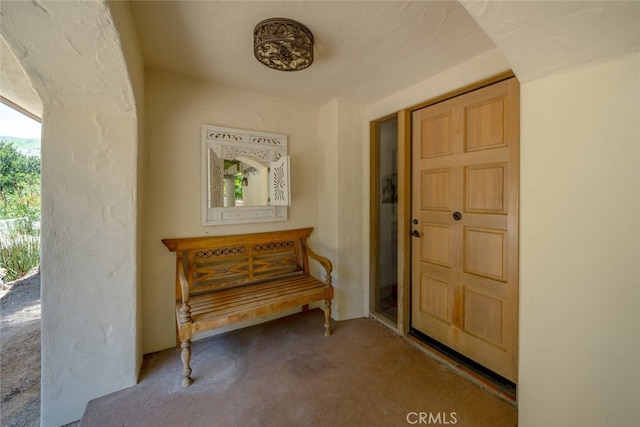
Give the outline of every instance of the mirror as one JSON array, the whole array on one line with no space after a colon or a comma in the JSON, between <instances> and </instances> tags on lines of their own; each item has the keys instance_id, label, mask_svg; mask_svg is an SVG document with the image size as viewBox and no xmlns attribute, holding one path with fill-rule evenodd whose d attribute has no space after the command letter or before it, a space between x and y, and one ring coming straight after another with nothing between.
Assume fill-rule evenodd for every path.
<instances>
[{"instance_id":1,"label":"mirror","mask_svg":"<svg viewBox=\"0 0 640 427\"><path fill-rule=\"evenodd\" d=\"M239 156L230 160L223 160L223 172L222 201L217 198L209 198L210 207L219 207L268 206L268 171L269 165L252 158L244 156ZM215 156L215 152L211 152L209 156Z\"/></svg>"},{"instance_id":2,"label":"mirror","mask_svg":"<svg viewBox=\"0 0 640 427\"><path fill-rule=\"evenodd\" d=\"M218 225L276 221L287 220L287 207L290 203L289 168L289 158L287 154L287 135L266 133L208 125L202 125L202 225Z\"/></svg>"}]
</instances>

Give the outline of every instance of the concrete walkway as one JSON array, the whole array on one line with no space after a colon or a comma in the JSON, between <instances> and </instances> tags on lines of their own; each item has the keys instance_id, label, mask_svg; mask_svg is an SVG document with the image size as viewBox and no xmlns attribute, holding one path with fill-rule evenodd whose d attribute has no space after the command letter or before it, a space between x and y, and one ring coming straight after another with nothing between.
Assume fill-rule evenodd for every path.
<instances>
[{"instance_id":1,"label":"concrete walkway","mask_svg":"<svg viewBox=\"0 0 640 427\"><path fill-rule=\"evenodd\" d=\"M80 427L141 426L395 426L425 424L467 426L512 427L517 425L517 408L456 374L374 320L358 319L334 323L334 334L324 338L322 331L323 316L318 309L305 314L300 314L195 342L192 346L193 385L187 389L180 386L181 366L179 351L172 349L145 356L139 385L88 402Z\"/></svg>"}]
</instances>

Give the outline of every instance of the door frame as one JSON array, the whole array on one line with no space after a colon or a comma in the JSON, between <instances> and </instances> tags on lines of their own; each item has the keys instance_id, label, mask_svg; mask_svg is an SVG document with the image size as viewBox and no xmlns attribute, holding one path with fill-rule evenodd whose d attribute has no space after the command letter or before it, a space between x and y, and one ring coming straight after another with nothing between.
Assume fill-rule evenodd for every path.
<instances>
[{"instance_id":1,"label":"door frame","mask_svg":"<svg viewBox=\"0 0 640 427\"><path fill-rule=\"evenodd\" d=\"M411 291L411 240L409 234L411 230L411 157L411 139L412 117L413 112L449 99L515 77L511 69L430 99L397 112L398 124L397 156L398 166L397 170L398 186L397 192L398 198L398 258L397 262L398 270L398 317L397 324L393 324L383 315L376 313L374 296L370 298L370 310L371 316L396 330L398 334L404 337L408 336L411 325L410 295ZM375 173L376 169L372 167L370 171L370 209L371 214L370 229L370 242L375 241L377 209L374 203L377 199L377 185ZM370 156L371 166L377 159L377 154L373 148L377 146L375 127L377 123L387 120L394 115L388 115L370 122ZM370 295L374 295L375 277L374 254L375 247L372 243L370 250Z\"/></svg>"}]
</instances>

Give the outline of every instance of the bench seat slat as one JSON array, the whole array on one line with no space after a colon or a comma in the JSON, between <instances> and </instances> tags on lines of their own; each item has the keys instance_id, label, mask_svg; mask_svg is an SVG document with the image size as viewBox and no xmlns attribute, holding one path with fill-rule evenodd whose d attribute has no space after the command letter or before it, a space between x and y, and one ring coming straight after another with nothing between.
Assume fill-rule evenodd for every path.
<instances>
[{"instance_id":1,"label":"bench seat slat","mask_svg":"<svg viewBox=\"0 0 640 427\"><path fill-rule=\"evenodd\" d=\"M319 300L324 298L325 293L324 284L313 277L306 276L284 281L276 281L254 285L227 289L212 293L195 296L190 300L192 321L198 322L205 318L216 317L225 317L231 312L257 308L297 297ZM178 310L181 304L177 304Z\"/></svg>"},{"instance_id":2,"label":"bench seat slat","mask_svg":"<svg viewBox=\"0 0 640 427\"><path fill-rule=\"evenodd\" d=\"M324 297L324 290L317 287L302 287L304 288L290 289L288 293L280 292L276 294L272 292L263 294L259 293L243 299L232 301L218 302L212 299L206 302L196 309L192 311L192 319L196 322L205 317L220 316L225 316L229 313L234 311L250 309L268 304L274 302L276 303L288 299L305 296L310 298L317 295L319 300Z\"/></svg>"},{"instance_id":3,"label":"bench seat slat","mask_svg":"<svg viewBox=\"0 0 640 427\"><path fill-rule=\"evenodd\" d=\"M294 286L306 283L315 283L322 287L323 283L313 277L296 275L298 276L286 278L282 278L259 283L217 290L215 293L215 297L217 301L223 301L226 299L236 299L248 294L250 295L256 292L268 292L269 289L274 288L281 288L290 285ZM207 300L212 297L210 292L202 294L197 294L191 297L190 304L193 310L201 300Z\"/></svg>"}]
</instances>

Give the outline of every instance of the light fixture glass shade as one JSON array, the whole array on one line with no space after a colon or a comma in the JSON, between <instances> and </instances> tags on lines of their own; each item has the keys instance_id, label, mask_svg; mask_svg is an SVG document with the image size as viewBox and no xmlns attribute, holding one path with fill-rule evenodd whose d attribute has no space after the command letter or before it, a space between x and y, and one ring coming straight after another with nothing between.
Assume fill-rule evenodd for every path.
<instances>
[{"instance_id":1,"label":"light fixture glass shade","mask_svg":"<svg viewBox=\"0 0 640 427\"><path fill-rule=\"evenodd\" d=\"M273 69L284 71L299 71L308 67L314 62L313 49L314 39L310 30L304 25L296 21L285 18L270 18L258 23L254 29L254 55L261 63Z\"/></svg>"}]
</instances>

